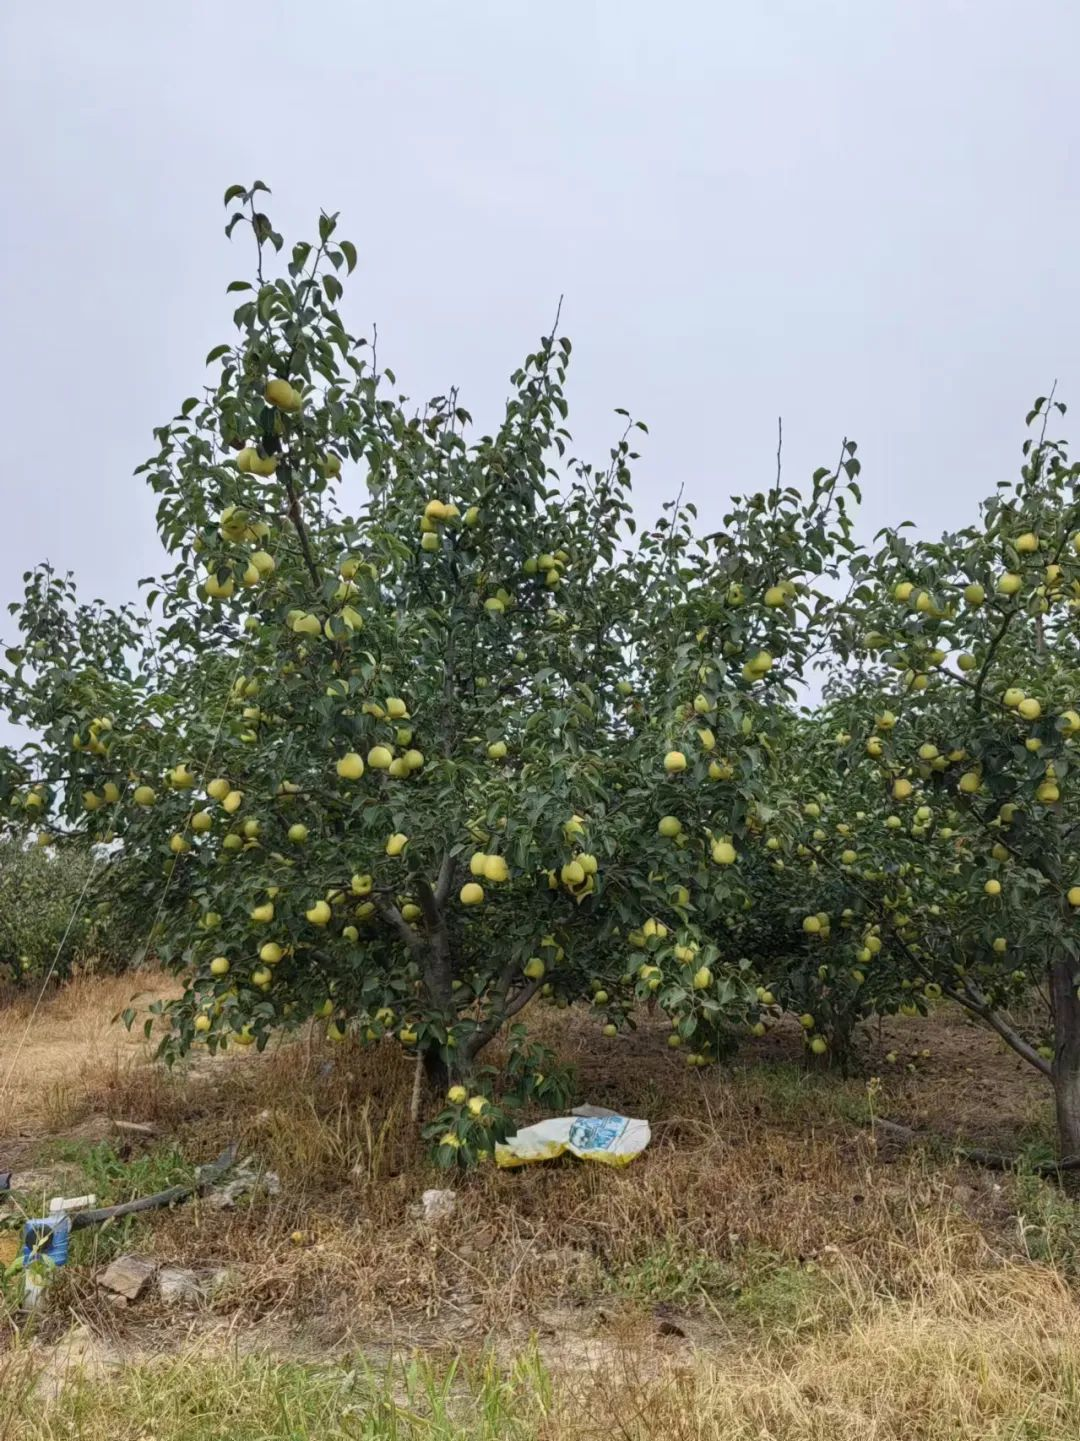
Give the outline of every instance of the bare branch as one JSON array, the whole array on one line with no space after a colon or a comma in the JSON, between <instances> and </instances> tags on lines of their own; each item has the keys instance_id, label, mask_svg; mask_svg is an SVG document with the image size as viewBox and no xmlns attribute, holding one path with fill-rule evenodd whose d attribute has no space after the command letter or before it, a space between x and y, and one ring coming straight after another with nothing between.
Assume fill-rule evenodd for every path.
<instances>
[{"instance_id":1,"label":"bare branch","mask_svg":"<svg viewBox=\"0 0 1080 1441\"><path fill-rule=\"evenodd\" d=\"M943 987L943 993L980 1018L989 1026L1020 1056L1049 1079L1053 1074L1052 1064L1044 1058L996 1011L969 980L965 979L964 991L959 991L952 987Z\"/></svg>"},{"instance_id":2,"label":"bare branch","mask_svg":"<svg viewBox=\"0 0 1080 1441\"><path fill-rule=\"evenodd\" d=\"M929 1141L948 1146L962 1159L989 1169L1007 1171L1015 1169L1021 1164L1019 1160L980 1148L960 1145L941 1136L919 1132L903 1124L876 1117L872 1121L873 1128L908 1144ZM1073 1156L1059 1161L1036 1163L1027 1168L1037 1174L1048 1178L1060 1172L1080 1169L1080 1157Z\"/></svg>"},{"instance_id":3,"label":"bare branch","mask_svg":"<svg viewBox=\"0 0 1080 1441\"><path fill-rule=\"evenodd\" d=\"M434 891L435 904L441 909L448 901L455 874L455 864L448 851L443 857Z\"/></svg>"},{"instance_id":4,"label":"bare branch","mask_svg":"<svg viewBox=\"0 0 1080 1441\"><path fill-rule=\"evenodd\" d=\"M485 1024L472 1034L467 1043L466 1054L470 1059L476 1056L498 1033L503 1025L527 1005L537 993L542 983L539 979L530 981L522 987L501 1007L494 1011Z\"/></svg>"}]
</instances>

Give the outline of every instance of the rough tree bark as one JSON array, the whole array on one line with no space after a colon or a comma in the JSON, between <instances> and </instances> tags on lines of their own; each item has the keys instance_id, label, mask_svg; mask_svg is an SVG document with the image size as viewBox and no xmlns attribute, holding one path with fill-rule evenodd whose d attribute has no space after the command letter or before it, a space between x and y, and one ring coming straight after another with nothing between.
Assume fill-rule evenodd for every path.
<instances>
[{"instance_id":1,"label":"rough tree bark","mask_svg":"<svg viewBox=\"0 0 1080 1441\"><path fill-rule=\"evenodd\" d=\"M1080 1000L1077 995L1072 966L1067 958L1061 957L1051 963L1049 978L1055 1042L1052 1080L1054 1090L1060 1160L1080 1157Z\"/></svg>"}]
</instances>

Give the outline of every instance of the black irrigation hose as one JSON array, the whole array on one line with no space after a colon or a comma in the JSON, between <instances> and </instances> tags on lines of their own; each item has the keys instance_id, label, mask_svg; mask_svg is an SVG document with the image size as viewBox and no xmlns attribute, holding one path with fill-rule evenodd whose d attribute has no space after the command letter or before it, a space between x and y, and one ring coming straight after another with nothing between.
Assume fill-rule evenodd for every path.
<instances>
[{"instance_id":1,"label":"black irrigation hose","mask_svg":"<svg viewBox=\"0 0 1080 1441\"><path fill-rule=\"evenodd\" d=\"M178 1185L164 1191L113 1206L76 1211L70 1215L71 1231L105 1223L116 1218L178 1204L211 1188L235 1163L237 1154L237 1143L232 1142L216 1160L201 1169L198 1180L190 1185Z\"/></svg>"}]
</instances>

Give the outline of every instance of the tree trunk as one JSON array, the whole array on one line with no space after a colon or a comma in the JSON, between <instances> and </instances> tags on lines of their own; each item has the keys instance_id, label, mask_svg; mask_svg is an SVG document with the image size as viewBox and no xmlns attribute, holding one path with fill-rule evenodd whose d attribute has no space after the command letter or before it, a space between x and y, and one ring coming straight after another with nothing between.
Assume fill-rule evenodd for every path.
<instances>
[{"instance_id":1,"label":"tree trunk","mask_svg":"<svg viewBox=\"0 0 1080 1441\"><path fill-rule=\"evenodd\" d=\"M1055 1039L1053 1078L1058 1136L1059 1160L1080 1157L1080 1006L1070 962L1060 957L1051 964L1049 976Z\"/></svg>"},{"instance_id":2,"label":"tree trunk","mask_svg":"<svg viewBox=\"0 0 1080 1441\"><path fill-rule=\"evenodd\" d=\"M447 1065L435 1048L429 1048L423 1054L423 1068L426 1087L429 1095L440 1095L447 1090L449 1082L449 1070Z\"/></svg>"}]
</instances>

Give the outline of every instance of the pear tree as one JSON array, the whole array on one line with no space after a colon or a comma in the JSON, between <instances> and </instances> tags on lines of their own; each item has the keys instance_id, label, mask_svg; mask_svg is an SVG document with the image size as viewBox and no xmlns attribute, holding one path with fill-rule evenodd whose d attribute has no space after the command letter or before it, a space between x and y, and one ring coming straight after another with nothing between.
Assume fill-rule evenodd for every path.
<instances>
[{"instance_id":1,"label":"pear tree","mask_svg":"<svg viewBox=\"0 0 1080 1441\"><path fill-rule=\"evenodd\" d=\"M848 504L858 466L850 446L805 496L783 484L728 505L720 530L700 535L695 507L675 500L646 528L631 508L630 473L644 426L622 413L620 434L600 467L573 458L564 389L571 343L547 334L513 375L501 424L480 437L455 391L414 407L368 341L349 333L339 305L358 252L324 213L315 240L284 248L257 183L228 189L229 231L251 238L254 275L233 282L235 335L207 355L208 378L155 433L155 451L139 470L157 498L157 525L168 563L146 583L143 608L81 603L72 579L43 566L29 572L0 684L0 701L31 739L2 753L0 792L9 821L61 846L89 839L125 859L101 872L116 904L143 918L150 951L183 978L183 996L157 1009L163 1051L254 1045L315 1019L332 1042L395 1040L420 1058L435 1085L470 1076L483 1049L533 1000L589 1006L601 1037L619 1034L641 998L655 998L672 1018L672 1042L696 1065L716 1054L724 1021L756 1005L752 963L740 952L794 692L832 614L826 581L852 547ZM544 1097L545 1080L533 1069L528 1093Z\"/></svg>"},{"instance_id":2,"label":"pear tree","mask_svg":"<svg viewBox=\"0 0 1080 1441\"><path fill-rule=\"evenodd\" d=\"M825 703L802 727L801 744L790 748L783 850L791 858L783 910L790 948L780 987L844 1038L858 1016L897 1010L913 1016L944 997L960 1004L1053 1084L1061 1155L1080 1157L1080 807L1076 747L1080 726L1080 654L1076 638L1080 600L1080 467L1046 430L1064 414L1064 406L1042 397L1030 411L1020 474L985 500L977 523L934 542L913 540L900 528L886 531L876 555L854 557L852 591L837 616L834 667Z\"/></svg>"}]
</instances>

